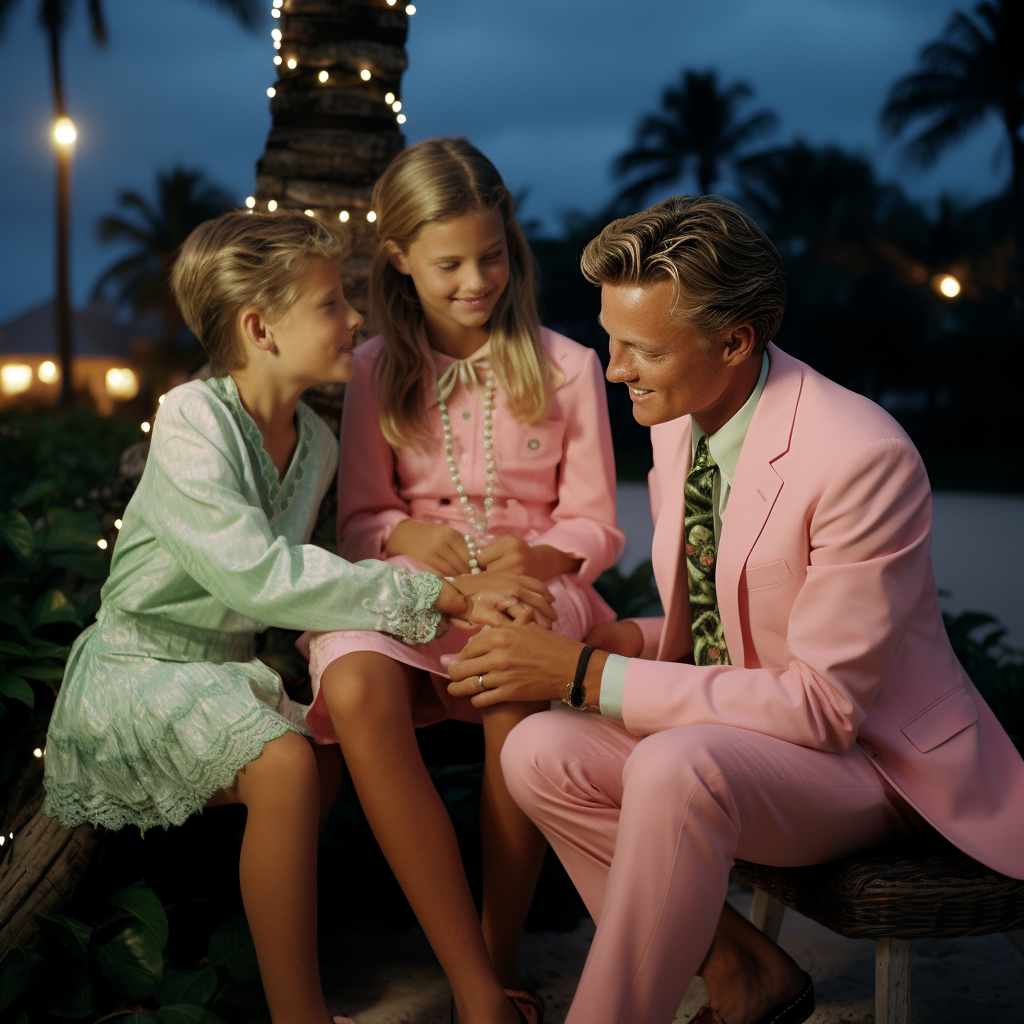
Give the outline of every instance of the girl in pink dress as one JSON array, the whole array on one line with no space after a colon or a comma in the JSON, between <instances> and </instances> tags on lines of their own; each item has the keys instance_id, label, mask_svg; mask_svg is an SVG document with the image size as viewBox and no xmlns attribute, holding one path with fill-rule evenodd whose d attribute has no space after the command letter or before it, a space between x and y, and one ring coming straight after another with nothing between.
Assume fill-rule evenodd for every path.
<instances>
[{"instance_id":1,"label":"girl in pink dress","mask_svg":"<svg viewBox=\"0 0 1024 1024\"><path fill-rule=\"evenodd\" d=\"M555 600L554 629L580 641L594 625L615 618L591 584L620 555L624 537L615 524L615 474L603 379L596 353L539 325L534 297L532 254L513 216L513 200L492 164L464 140L436 139L414 145L397 156L375 187L372 203L381 242L370 272L373 313L382 333L355 351L353 385L347 389L341 432L338 531L339 552L349 560L380 558L416 571L429 569L443 576L508 569L544 581ZM414 648L366 630L319 633L310 640L310 663L315 697L306 721L320 743L339 742L367 818L446 973L464 1024L512 1024L539 1020L541 1005L517 981L518 940L542 858L544 840L506 792L498 757L507 733L526 716L548 704L502 704L481 714L467 699L448 696L446 665L472 634L453 627L443 638ZM448 718L483 723L486 748L481 813L484 866L482 923L476 915L452 826L418 752L413 728Z\"/></svg>"}]
</instances>

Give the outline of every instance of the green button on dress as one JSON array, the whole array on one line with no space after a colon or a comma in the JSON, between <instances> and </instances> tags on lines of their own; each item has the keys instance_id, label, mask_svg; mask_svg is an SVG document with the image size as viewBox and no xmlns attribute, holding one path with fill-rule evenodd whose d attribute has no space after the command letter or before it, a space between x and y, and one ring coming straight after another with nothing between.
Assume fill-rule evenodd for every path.
<instances>
[{"instance_id":1,"label":"green button on dress","mask_svg":"<svg viewBox=\"0 0 1024 1024\"><path fill-rule=\"evenodd\" d=\"M243 408L232 378L186 383L169 393L155 421L147 467L124 516L97 620L74 643L48 732L45 753L46 812L70 828L87 821L112 828L180 825L261 752L264 743L290 730L306 735L305 708L287 698L278 675L253 656L255 634L271 625L302 630L374 629L417 644L434 638L441 617L434 607L442 582L430 573L414 575L379 561L348 562L308 543L319 505L337 466L337 443L325 424L304 404L297 405L297 446L283 480L264 449L259 429Z\"/></svg>"}]
</instances>

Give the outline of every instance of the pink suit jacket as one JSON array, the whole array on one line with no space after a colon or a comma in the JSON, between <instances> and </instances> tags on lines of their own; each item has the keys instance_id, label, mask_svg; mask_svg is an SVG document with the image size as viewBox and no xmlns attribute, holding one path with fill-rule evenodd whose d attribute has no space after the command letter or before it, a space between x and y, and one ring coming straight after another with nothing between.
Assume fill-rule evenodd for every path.
<instances>
[{"instance_id":1,"label":"pink suit jacket","mask_svg":"<svg viewBox=\"0 0 1024 1024\"><path fill-rule=\"evenodd\" d=\"M916 449L897 423L874 403L843 388L771 345L769 373L742 449L722 529L716 573L717 593L732 666L700 667L678 662L693 649L682 542L685 480L691 462L691 424L689 415L651 428L655 463L649 479L655 528L652 557L666 617L639 621L646 640L644 658L630 661L623 693L623 719L630 732L641 735L693 723L729 724L821 750L843 751L858 742L882 775L942 834L971 856L1007 875L1024 879L1024 761L955 658L943 626L931 564L931 494L926 472Z\"/></svg>"}]
</instances>

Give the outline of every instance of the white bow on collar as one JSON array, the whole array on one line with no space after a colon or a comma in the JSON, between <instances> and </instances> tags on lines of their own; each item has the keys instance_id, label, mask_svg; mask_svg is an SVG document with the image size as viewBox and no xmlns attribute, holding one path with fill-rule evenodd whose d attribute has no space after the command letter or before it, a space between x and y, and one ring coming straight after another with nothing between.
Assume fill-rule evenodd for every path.
<instances>
[{"instance_id":1,"label":"white bow on collar","mask_svg":"<svg viewBox=\"0 0 1024 1024\"><path fill-rule=\"evenodd\" d=\"M479 381L477 375L479 369L490 369L489 352L485 348L467 358L451 362L437 378L437 384L440 401L446 401L454 389L457 383L461 382L470 392Z\"/></svg>"}]
</instances>

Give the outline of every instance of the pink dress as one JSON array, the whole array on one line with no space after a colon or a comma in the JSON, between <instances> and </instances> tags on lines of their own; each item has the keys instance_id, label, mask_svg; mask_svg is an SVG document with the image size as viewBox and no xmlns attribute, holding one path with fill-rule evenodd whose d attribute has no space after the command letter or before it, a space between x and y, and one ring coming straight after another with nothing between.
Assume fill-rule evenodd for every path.
<instances>
[{"instance_id":1,"label":"pink dress","mask_svg":"<svg viewBox=\"0 0 1024 1024\"><path fill-rule=\"evenodd\" d=\"M492 420L495 478L488 539L513 534L534 545L547 544L583 561L578 571L547 579L559 615L554 630L581 640L593 625L616 617L591 585L604 570L617 562L625 540L615 523L615 471L603 378L596 352L544 328L541 339L557 371L545 420L534 424L518 421L509 409L500 387L496 387ZM428 387L425 414L429 440L421 446L393 450L381 433L374 368L384 340L377 336L355 350L353 379L345 391L338 484L338 553L348 560L383 559L417 572L426 567L402 556L384 559L384 547L395 525L406 519L450 525L461 533L472 532L462 512L444 455L443 430L435 386ZM305 719L318 743L338 742L319 691L322 673L333 660L356 651L375 651L430 673L434 687L424 687L413 715L417 727L449 718L478 723L482 716L467 698L451 698L442 656L458 654L473 633L452 627L441 639L413 647L380 632L352 630L310 634L309 653L314 700ZM483 383L471 389L459 383L447 400L458 470L463 484L481 513L486 479L483 440ZM439 374L454 360L432 352Z\"/></svg>"}]
</instances>

